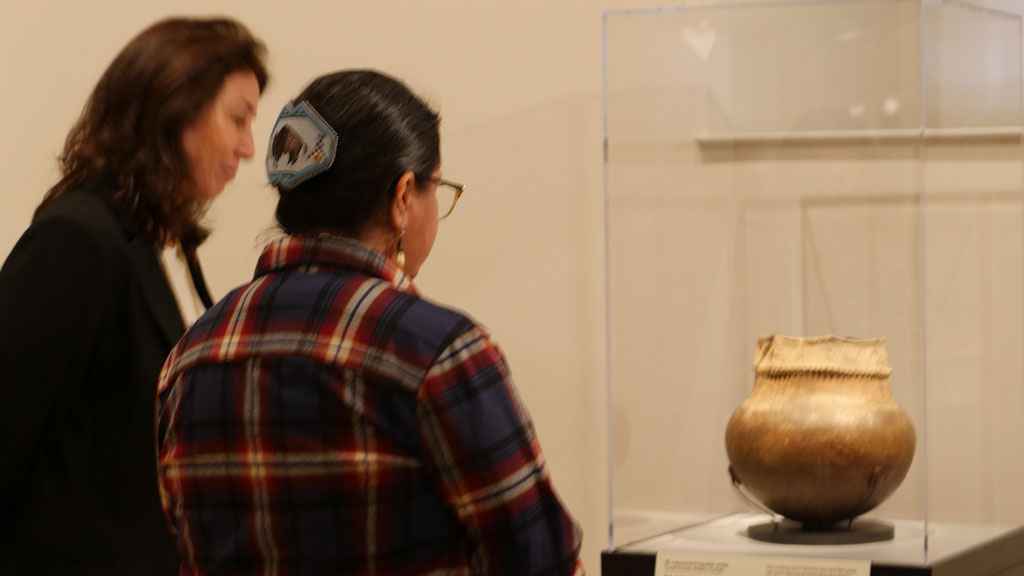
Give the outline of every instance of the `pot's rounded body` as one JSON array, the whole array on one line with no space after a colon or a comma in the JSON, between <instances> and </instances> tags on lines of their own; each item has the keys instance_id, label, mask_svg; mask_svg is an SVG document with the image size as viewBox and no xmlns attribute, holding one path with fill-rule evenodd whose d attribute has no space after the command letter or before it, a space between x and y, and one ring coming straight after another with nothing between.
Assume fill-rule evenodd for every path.
<instances>
[{"instance_id":1,"label":"pot's rounded body","mask_svg":"<svg viewBox=\"0 0 1024 576\"><path fill-rule=\"evenodd\" d=\"M837 522L868 512L889 497L905 478L915 453L916 435L909 417L893 398L889 386L890 368L883 339L854 339L833 337L795 338L776 335L759 339L754 365L756 377L752 392L733 414L726 428L726 446L733 477L766 507L783 516L802 522L809 528L827 529Z\"/></svg>"}]
</instances>

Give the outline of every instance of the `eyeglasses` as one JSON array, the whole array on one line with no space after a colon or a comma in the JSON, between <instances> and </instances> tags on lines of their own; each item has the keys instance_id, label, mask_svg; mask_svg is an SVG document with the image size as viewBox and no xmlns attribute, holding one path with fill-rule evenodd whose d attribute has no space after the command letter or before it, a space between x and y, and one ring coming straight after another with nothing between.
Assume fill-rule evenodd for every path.
<instances>
[{"instance_id":1,"label":"eyeglasses","mask_svg":"<svg viewBox=\"0 0 1024 576\"><path fill-rule=\"evenodd\" d=\"M439 220L443 220L449 216L453 211L458 200L463 193L465 188L463 184L457 183L441 178L431 180L437 184L436 191L437 197Z\"/></svg>"}]
</instances>

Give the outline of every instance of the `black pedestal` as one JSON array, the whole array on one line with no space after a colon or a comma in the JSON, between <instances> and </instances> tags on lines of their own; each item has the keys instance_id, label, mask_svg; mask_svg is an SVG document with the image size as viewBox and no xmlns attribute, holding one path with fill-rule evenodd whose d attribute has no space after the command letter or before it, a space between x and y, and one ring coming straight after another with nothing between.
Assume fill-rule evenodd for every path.
<instances>
[{"instance_id":1,"label":"black pedestal","mask_svg":"<svg viewBox=\"0 0 1024 576\"><path fill-rule=\"evenodd\" d=\"M895 531L892 523L879 520L857 519L850 523L842 523L830 530L811 530L792 520L771 521L749 526L746 534L751 538L758 541L781 544L816 545L840 545L869 543L886 541L894 538Z\"/></svg>"}]
</instances>

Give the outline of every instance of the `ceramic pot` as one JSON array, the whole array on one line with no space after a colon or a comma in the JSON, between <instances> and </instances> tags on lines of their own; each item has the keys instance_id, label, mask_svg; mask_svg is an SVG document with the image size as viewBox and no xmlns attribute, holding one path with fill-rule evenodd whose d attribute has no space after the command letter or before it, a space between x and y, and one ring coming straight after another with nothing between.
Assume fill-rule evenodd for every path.
<instances>
[{"instance_id":1,"label":"ceramic pot","mask_svg":"<svg viewBox=\"0 0 1024 576\"><path fill-rule=\"evenodd\" d=\"M725 440L733 480L773 512L803 523L806 529L829 530L839 521L851 519L879 505L894 492L906 476L915 452L916 434L907 413L894 401L889 385L890 368L883 339L853 339L830 336L799 338L776 335L759 339L754 362L755 382L752 392L736 410L727 425Z\"/></svg>"}]
</instances>

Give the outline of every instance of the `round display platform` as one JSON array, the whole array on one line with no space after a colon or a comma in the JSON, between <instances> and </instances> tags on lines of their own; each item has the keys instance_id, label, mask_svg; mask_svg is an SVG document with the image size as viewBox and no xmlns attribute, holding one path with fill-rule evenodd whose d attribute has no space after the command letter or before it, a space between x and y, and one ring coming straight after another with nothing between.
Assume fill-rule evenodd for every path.
<instances>
[{"instance_id":1,"label":"round display platform","mask_svg":"<svg viewBox=\"0 0 1024 576\"><path fill-rule=\"evenodd\" d=\"M804 529L802 524L787 519L780 522L773 521L752 525L747 528L748 538L765 542L785 544L818 545L856 544L893 540L894 536L894 528L892 523L870 519L856 519L852 523L844 522L837 524L832 530L818 530Z\"/></svg>"}]
</instances>

